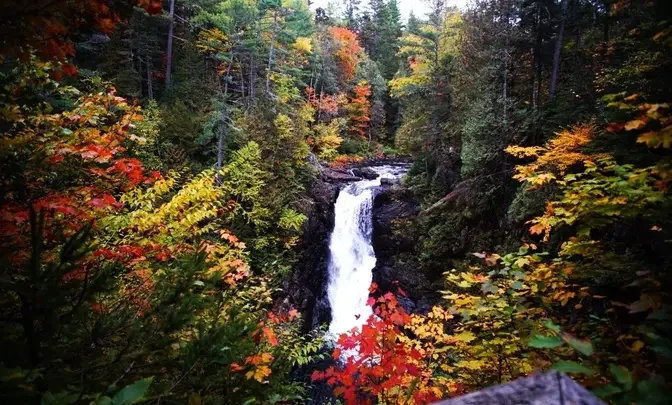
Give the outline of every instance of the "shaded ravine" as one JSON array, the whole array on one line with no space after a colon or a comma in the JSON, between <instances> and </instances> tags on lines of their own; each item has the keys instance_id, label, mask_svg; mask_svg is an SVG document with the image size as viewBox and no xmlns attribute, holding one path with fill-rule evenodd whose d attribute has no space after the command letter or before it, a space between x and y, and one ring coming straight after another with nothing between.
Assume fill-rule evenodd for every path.
<instances>
[{"instance_id":1,"label":"shaded ravine","mask_svg":"<svg viewBox=\"0 0 672 405\"><path fill-rule=\"evenodd\" d=\"M331 312L330 334L334 337L363 325L371 314L371 308L367 304L369 290L373 277L372 271L377 263L372 244L372 208L376 189L380 187L382 179L398 180L408 169L404 166L381 166L370 168L378 174L378 178L371 180L362 180L347 186L340 192L334 207L334 228L329 240L329 256L327 293Z\"/></svg>"}]
</instances>

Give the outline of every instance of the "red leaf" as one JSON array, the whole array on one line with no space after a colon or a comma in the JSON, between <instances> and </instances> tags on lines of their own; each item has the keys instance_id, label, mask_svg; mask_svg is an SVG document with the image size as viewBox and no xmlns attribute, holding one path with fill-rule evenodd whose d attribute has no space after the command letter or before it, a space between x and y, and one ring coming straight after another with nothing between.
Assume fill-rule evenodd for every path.
<instances>
[{"instance_id":1,"label":"red leaf","mask_svg":"<svg viewBox=\"0 0 672 405\"><path fill-rule=\"evenodd\" d=\"M311 381L313 382L318 381L324 379L324 373L321 372L317 370L315 370L311 375Z\"/></svg>"},{"instance_id":2,"label":"red leaf","mask_svg":"<svg viewBox=\"0 0 672 405\"><path fill-rule=\"evenodd\" d=\"M340 358L341 354L341 349L337 348L333 350L332 357L334 360L338 360Z\"/></svg>"},{"instance_id":3,"label":"red leaf","mask_svg":"<svg viewBox=\"0 0 672 405\"><path fill-rule=\"evenodd\" d=\"M62 73L59 71L52 71L49 73L51 77L58 81L62 81Z\"/></svg>"},{"instance_id":4,"label":"red leaf","mask_svg":"<svg viewBox=\"0 0 672 405\"><path fill-rule=\"evenodd\" d=\"M73 77L78 75L78 71L77 67L69 63L68 63L61 65L61 71L67 76Z\"/></svg>"},{"instance_id":5,"label":"red leaf","mask_svg":"<svg viewBox=\"0 0 672 405\"><path fill-rule=\"evenodd\" d=\"M272 346L277 346L278 344L277 338L274 331L270 328L266 327L262 329L262 331L265 337Z\"/></svg>"},{"instance_id":6,"label":"red leaf","mask_svg":"<svg viewBox=\"0 0 672 405\"><path fill-rule=\"evenodd\" d=\"M619 123L611 123L607 126L606 130L607 132L614 133L622 131L624 127L624 125Z\"/></svg>"}]
</instances>

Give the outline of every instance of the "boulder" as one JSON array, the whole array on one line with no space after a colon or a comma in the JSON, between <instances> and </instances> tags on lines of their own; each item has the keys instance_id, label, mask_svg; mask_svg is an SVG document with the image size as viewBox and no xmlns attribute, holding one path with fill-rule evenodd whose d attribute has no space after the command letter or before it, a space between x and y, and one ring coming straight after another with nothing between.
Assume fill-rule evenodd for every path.
<instances>
[{"instance_id":1,"label":"boulder","mask_svg":"<svg viewBox=\"0 0 672 405\"><path fill-rule=\"evenodd\" d=\"M381 178L381 185L384 186L392 186L399 183L399 180L397 179L385 178Z\"/></svg>"},{"instance_id":2,"label":"boulder","mask_svg":"<svg viewBox=\"0 0 672 405\"><path fill-rule=\"evenodd\" d=\"M332 183L353 182L362 180L361 177L356 176L344 169L322 168L321 173L321 180Z\"/></svg>"},{"instance_id":3,"label":"boulder","mask_svg":"<svg viewBox=\"0 0 672 405\"><path fill-rule=\"evenodd\" d=\"M379 176L375 171L370 168L366 167L362 167L364 168L353 168L352 171L353 175L369 180L373 180L379 177Z\"/></svg>"}]
</instances>

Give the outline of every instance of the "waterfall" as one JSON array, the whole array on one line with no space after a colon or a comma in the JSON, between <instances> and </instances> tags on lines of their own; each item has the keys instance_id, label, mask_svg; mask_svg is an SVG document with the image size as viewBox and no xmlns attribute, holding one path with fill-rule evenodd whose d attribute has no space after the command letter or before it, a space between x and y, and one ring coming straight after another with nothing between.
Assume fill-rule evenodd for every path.
<instances>
[{"instance_id":1,"label":"waterfall","mask_svg":"<svg viewBox=\"0 0 672 405\"><path fill-rule=\"evenodd\" d=\"M334 207L335 219L334 229L331 235L329 247L330 251L328 295L332 316L329 332L334 338L364 324L372 313L371 307L367 305L372 277L372 271L376 263L376 259L371 242L372 226L372 211L374 192L381 184L381 178L399 178L407 169L403 167L381 166L371 168L380 176L374 180L363 180L349 185L340 192Z\"/></svg>"}]
</instances>

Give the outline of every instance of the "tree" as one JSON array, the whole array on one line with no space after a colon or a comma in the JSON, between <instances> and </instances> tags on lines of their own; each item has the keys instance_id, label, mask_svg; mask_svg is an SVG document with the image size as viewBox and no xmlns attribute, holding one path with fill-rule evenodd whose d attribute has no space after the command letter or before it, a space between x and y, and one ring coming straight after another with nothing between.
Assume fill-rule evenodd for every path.
<instances>
[{"instance_id":1,"label":"tree","mask_svg":"<svg viewBox=\"0 0 672 405\"><path fill-rule=\"evenodd\" d=\"M136 5L153 14L159 13L162 7L161 2L152 0L142 0L131 2L115 1L111 3L101 1L81 2L72 1L58 2L44 0L35 2L27 6L22 1L15 1L3 2L0 12L0 32L3 39L0 45L0 52L4 55L19 57L26 61L30 54L28 47L36 49L40 57L51 59L57 59L63 61L74 54L74 48L71 41L72 31L76 20L78 30L94 29L104 33L111 33L118 22L130 13Z\"/></svg>"},{"instance_id":2,"label":"tree","mask_svg":"<svg viewBox=\"0 0 672 405\"><path fill-rule=\"evenodd\" d=\"M166 72L165 74L166 86L168 89L171 85L171 82L173 50L173 42L174 20L174 16L175 0L170 0L169 16L169 20L168 25L169 25L168 34L167 45L166 58Z\"/></svg>"},{"instance_id":3,"label":"tree","mask_svg":"<svg viewBox=\"0 0 672 405\"><path fill-rule=\"evenodd\" d=\"M560 57L565 27L566 11L567 13L568 1L566 0L562 0L561 7L561 19L557 34L556 39L555 49L553 59L553 69L551 77L550 90L550 99L552 100L555 96L560 66Z\"/></svg>"},{"instance_id":4,"label":"tree","mask_svg":"<svg viewBox=\"0 0 672 405\"><path fill-rule=\"evenodd\" d=\"M345 16L345 26L349 29L356 32L359 28L358 20L358 16L360 4L360 0L344 0L344 4L345 8L344 12Z\"/></svg>"}]
</instances>

